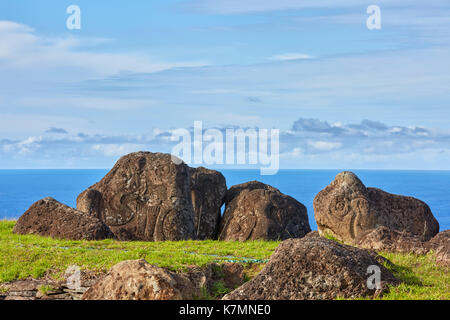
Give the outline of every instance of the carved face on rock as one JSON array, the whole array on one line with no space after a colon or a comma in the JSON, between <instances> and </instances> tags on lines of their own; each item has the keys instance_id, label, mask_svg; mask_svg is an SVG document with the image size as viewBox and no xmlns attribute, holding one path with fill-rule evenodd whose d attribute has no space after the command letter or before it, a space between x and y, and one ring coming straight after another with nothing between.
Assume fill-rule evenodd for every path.
<instances>
[{"instance_id":1,"label":"carved face on rock","mask_svg":"<svg viewBox=\"0 0 450 320\"><path fill-rule=\"evenodd\" d=\"M392 230L408 233L422 237L426 242L439 231L439 225L427 204L417 199L411 197L391 194L377 188L366 188L356 175L350 172L342 172L336 176L335 180L318 194L314 200L314 211L320 235L329 234L347 243L351 243L361 234L380 226L384 226Z\"/></svg>"},{"instance_id":2,"label":"carved face on rock","mask_svg":"<svg viewBox=\"0 0 450 320\"><path fill-rule=\"evenodd\" d=\"M371 203L368 197L366 188L360 180L352 173L348 172L344 172L339 174L333 182L318 194L314 200L314 211L320 234L331 234L339 239L347 242L351 241L360 233L370 228L374 223L370 210Z\"/></svg>"}]
</instances>

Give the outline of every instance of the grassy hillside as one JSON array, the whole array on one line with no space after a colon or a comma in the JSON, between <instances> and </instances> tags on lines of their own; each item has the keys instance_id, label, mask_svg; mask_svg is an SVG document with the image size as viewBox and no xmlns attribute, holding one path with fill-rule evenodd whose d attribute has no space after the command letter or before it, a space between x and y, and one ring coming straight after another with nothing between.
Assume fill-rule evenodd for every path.
<instances>
[{"instance_id":1,"label":"grassy hillside","mask_svg":"<svg viewBox=\"0 0 450 320\"><path fill-rule=\"evenodd\" d=\"M40 278L45 276L60 279L68 266L76 265L86 270L92 270L105 272L113 265L123 260L144 258L150 263L176 271L183 270L190 265L202 266L212 262L234 261L246 264L265 263L280 242L256 241L242 242L204 241L156 242L120 242L111 240L95 241L82 241L60 240L31 235L23 236L12 234L15 221L0 221L0 283L29 277ZM401 254L386 254L384 256L393 262L395 266L388 266L404 283L398 287L392 289L383 299L450 299L450 272L441 267L436 266L432 255L420 256Z\"/></svg>"}]
</instances>

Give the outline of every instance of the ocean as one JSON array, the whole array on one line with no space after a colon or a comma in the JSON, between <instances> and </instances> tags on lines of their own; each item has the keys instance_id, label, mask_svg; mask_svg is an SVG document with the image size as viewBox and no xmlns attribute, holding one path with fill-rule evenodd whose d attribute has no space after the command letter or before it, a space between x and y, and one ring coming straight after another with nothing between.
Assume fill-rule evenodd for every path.
<instances>
[{"instance_id":1,"label":"ocean","mask_svg":"<svg viewBox=\"0 0 450 320\"><path fill-rule=\"evenodd\" d=\"M77 195L90 186L99 181L109 170L0 170L0 219L16 219L29 208L29 206L39 199L50 196L70 206L75 207ZM367 187L376 187L391 193L412 196L417 198L427 203L440 224L440 230L450 229L450 171L405 171L383 170L353 170ZM281 170L274 176L261 176L259 170L220 170L226 178L228 187L233 185L253 180L258 180L276 187L282 192L295 198L307 207L310 224L313 230L318 228L314 219L313 200L316 194L332 181L341 170Z\"/></svg>"}]
</instances>

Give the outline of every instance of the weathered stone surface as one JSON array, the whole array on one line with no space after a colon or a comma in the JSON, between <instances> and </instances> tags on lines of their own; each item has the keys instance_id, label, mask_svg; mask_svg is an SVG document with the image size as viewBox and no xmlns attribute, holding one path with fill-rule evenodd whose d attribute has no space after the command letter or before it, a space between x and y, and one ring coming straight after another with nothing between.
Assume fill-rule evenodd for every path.
<instances>
[{"instance_id":1,"label":"weathered stone surface","mask_svg":"<svg viewBox=\"0 0 450 320\"><path fill-rule=\"evenodd\" d=\"M371 249L377 251L382 251L398 253L411 253L419 255L424 255L428 253L432 250L436 259L437 264L445 266L449 266L450 260L450 229L439 233L430 240L425 242L419 237L389 229L385 227L378 227L358 236L355 240L355 245L362 248Z\"/></svg>"},{"instance_id":2,"label":"weathered stone surface","mask_svg":"<svg viewBox=\"0 0 450 320\"><path fill-rule=\"evenodd\" d=\"M450 267L450 230L446 230L439 233L429 241L425 243L425 246L434 252L436 259L436 263L443 266Z\"/></svg>"},{"instance_id":3,"label":"weathered stone surface","mask_svg":"<svg viewBox=\"0 0 450 320\"><path fill-rule=\"evenodd\" d=\"M389 229L410 234L419 237L426 242L439 231L439 225L427 204L415 198L391 194L375 188L366 188L357 176L350 172L342 172L336 176L335 180L323 190L318 193L314 200L314 212L320 234L329 234L347 243L352 243L359 235L383 225Z\"/></svg>"},{"instance_id":4,"label":"weathered stone surface","mask_svg":"<svg viewBox=\"0 0 450 320\"><path fill-rule=\"evenodd\" d=\"M450 245L450 228L449 230L441 231L430 240L427 242L426 243L427 247L428 247L431 249L435 249L441 246Z\"/></svg>"},{"instance_id":5,"label":"weathered stone surface","mask_svg":"<svg viewBox=\"0 0 450 320\"><path fill-rule=\"evenodd\" d=\"M385 268L377 262L373 255L365 250L345 245L320 237L310 237L299 239L289 239L282 242L277 248L261 273L251 280L224 297L224 299L233 300L300 300L333 299L337 297L353 298L361 296L371 296L381 294L386 288L386 284L399 284L398 280ZM369 266L377 266L381 272L381 281L379 290L368 288L367 283Z\"/></svg>"},{"instance_id":6,"label":"weathered stone surface","mask_svg":"<svg viewBox=\"0 0 450 320\"><path fill-rule=\"evenodd\" d=\"M320 237L320 235L318 231L317 230L313 230L315 231L312 231L306 234L305 237L306 238L316 238Z\"/></svg>"},{"instance_id":7,"label":"weathered stone surface","mask_svg":"<svg viewBox=\"0 0 450 320\"><path fill-rule=\"evenodd\" d=\"M73 287L74 283L69 282L67 278L65 280L57 281L53 279L47 278L38 279L28 278L24 280L18 280L7 283L0 284L0 300L80 300L83 293L87 291L87 289L104 276L101 272L87 271L82 270L79 275L79 280L76 287Z\"/></svg>"},{"instance_id":8,"label":"weathered stone surface","mask_svg":"<svg viewBox=\"0 0 450 320\"><path fill-rule=\"evenodd\" d=\"M191 195L193 207L195 215L195 231L197 240L216 239L217 237L221 214L221 209L227 189L225 177L220 172L200 167L198 168L190 168L191 176Z\"/></svg>"},{"instance_id":9,"label":"weathered stone surface","mask_svg":"<svg viewBox=\"0 0 450 320\"><path fill-rule=\"evenodd\" d=\"M290 238L299 238L304 236L311 231L309 224L306 207L302 204L291 197L285 195L275 188L257 181L253 181L231 187L227 192L225 198L225 211L221 223L219 237L220 240L236 240L241 241L262 239L267 240L282 240Z\"/></svg>"},{"instance_id":10,"label":"weathered stone surface","mask_svg":"<svg viewBox=\"0 0 450 320\"><path fill-rule=\"evenodd\" d=\"M224 263L210 263L204 267L194 266L190 266L185 274L190 280L198 292L204 292L205 289L210 296L218 296L217 287L218 284L222 285L226 288L233 290L244 283L244 269L243 264L226 262Z\"/></svg>"},{"instance_id":11,"label":"weathered stone surface","mask_svg":"<svg viewBox=\"0 0 450 320\"><path fill-rule=\"evenodd\" d=\"M412 253L420 255L426 254L429 251L420 237L390 229L386 227L382 226L375 229L371 229L365 233L360 234L355 240L355 245L362 248L371 249L377 251L381 251L403 253Z\"/></svg>"},{"instance_id":12,"label":"weathered stone surface","mask_svg":"<svg viewBox=\"0 0 450 320\"><path fill-rule=\"evenodd\" d=\"M234 289L244 283L244 268L242 264L236 263L223 263L222 266L224 283L226 288Z\"/></svg>"},{"instance_id":13,"label":"weathered stone surface","mask_svg":"<svg viewBox=\"0 0 450 320\"><path fill-rule=\"evenodd\" d=\"M122 157L102 180L79 195L77 202L77 209L100 219L106 223L120 240L140 240L149 241L182 240L195 238L194 219L194 214L190 192L190 175L189 168L185 163L176 164L168 154L145 152L137 152Z\"/></svg>"},{"instance_id":14,"label":"weathered stone surface","mask_svg":"<svg viewBox=\"0 0 450 320\"><path fill-rule=\"evenodd\" d=\"M19 280L14 282L8 286L8 296L9 296L8 300L21 299L21 298L34 299L38 291L41 286L47 283L43 280L28 279L26 280Z\"/></svg>"},{"instance_id":15,"label":"weathered stone surface","mask_svg":"<svg viewBox=\"0 0 450 320\"><path fill-rule=\"evenodd\" d=\"M34 203L18 220L14 227L13 232L19 234L34 234L44 236L49 236L55 238L60 238L76 240L97 240L115 237L111 231L103 222L96 218L85 214L61 203L52 198L45 198Z\"/></svg>"},{"instance_id":16,"label":"weathered stone surface","mask_svg":"<svg viewBox=\"0 0 450 320\"><path fill-rule=\"evenodd\" d=\"M447 245L443 245L437 248L435 252L436 262L439 265L450 267L450 246L448 243Z\"/></svg>"},{"instance_id":17,"label":"weathered stone surface","mask_svg":"<svg viewBox=\"0 0 450 320\"><path fill-rule=\"evenodd\" d=\"M191 281L187 276L169 271L149 264L144 260L127 260L119 263L113 266L106 276L91 287L84 293L83 300L175 300L192 299L200 295Z\"/></svg>"}]
</instances>

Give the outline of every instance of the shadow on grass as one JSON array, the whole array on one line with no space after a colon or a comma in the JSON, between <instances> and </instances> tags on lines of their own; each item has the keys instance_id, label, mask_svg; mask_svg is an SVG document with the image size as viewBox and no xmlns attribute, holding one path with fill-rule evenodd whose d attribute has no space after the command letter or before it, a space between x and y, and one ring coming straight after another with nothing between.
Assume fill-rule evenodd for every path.
<instances>
[{"instance_id":1,"label":"shadow on grass","mask_svg":"<svg viewBox=\"0 0 450 320\"><path fill-rule=\"evenodd\" d=\"M404 266L397 265L389 261L390 262L387 262L383 263L385 267L393 273L395 277L401 281L403 283L407 285L423 286L423 284L419 277L413 272L412 268Z\"/></svg>"}]
</instances>

